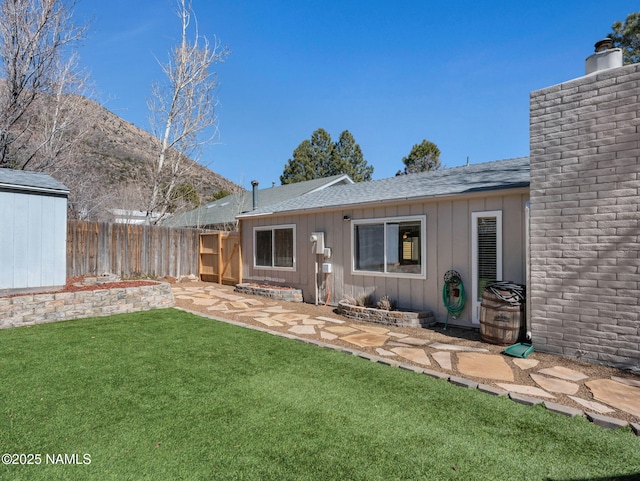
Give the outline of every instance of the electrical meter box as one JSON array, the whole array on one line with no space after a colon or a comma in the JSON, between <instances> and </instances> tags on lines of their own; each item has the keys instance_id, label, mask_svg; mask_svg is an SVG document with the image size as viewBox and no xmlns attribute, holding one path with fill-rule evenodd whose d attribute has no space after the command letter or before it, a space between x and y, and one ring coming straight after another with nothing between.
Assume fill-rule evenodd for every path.
<instances>
[{"instance_id":1,"label":"electrical meter box","mask_svg":"<svg viewBox=\"0 0 640 481\"><path fill-rule=\"evenodd\" d=\"M310 242L314 243L313 244L312 251L315 254L324 254L325 245L324 242L324 232L312 232L310 238Z\"/></svg>"}]
</instances>

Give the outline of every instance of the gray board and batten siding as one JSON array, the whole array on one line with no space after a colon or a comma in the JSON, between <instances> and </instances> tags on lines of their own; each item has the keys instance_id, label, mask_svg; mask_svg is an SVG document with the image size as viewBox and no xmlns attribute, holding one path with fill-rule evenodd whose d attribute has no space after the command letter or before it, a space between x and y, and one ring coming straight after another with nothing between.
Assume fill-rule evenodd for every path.
<instances>
[{"instance_id":1,"label":"gray board and batten siding","mask_svg":"<svg viewBox=\"0 0 640 481\"><path fill-rule=\"evenodd\" d=\"M475 325L471 298L473 213L500 212L502 225L502 279L525 284L525 206L529 198L529 168L528 157L459 167L344 186L335 186L285 202L259 209L241 216L243 260L243 277L245 281L285 285L302 289L305 302L335 305L344 297L370 293L377 299L385 295L395 300L400 308L433 312L438 320L444 322L447 316L441 297L444 273L453 268L461 274L468 297L466 308L454 324ZM424 237L422 260L424 271L417 275L370 275L354 272L354 225L366 219L421 219L424 223ZM285 269L256 267L254 256L255 229L269 226L294 226L295 266ZM331 258L325 259L312 253L311 232L324 232L325 246L331 249ZM331 273L323 274L319 265L317 300L314 275L316 261L331 263Z\"/></svg>"},{"instance_id":2,"label":"gray board and batten siding","mask_svg":"<svg viewBox=\"0 0 640 481\"><path fill-rule=\"evenodd\" d=\"M39 290L63 286L66 282L66 249L67 199L69 192L66 187L47 174L0 168L0 292L9 292L21 290Z\"/></svg>"}]
</instances>

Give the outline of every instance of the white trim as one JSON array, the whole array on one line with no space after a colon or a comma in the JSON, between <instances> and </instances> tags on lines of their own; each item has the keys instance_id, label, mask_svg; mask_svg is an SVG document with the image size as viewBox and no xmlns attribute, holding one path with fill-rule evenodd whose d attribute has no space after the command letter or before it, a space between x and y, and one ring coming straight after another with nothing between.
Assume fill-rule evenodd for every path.
<instances>
[{"instance_id":1,"label":"white trim","mask_svg":"<svg viewBox=\"0 0 640 481\"><path fill-rule=\"evenodd\" d=\"M252 241L253 251L253 268L256 269L268 270L287 271L296 271L297 262L296 253L296 224L283 224L279 225L273 225L255 226L253 229ZM272 231L279 229L290 229L293 231L293 267L286 267L264 266L256 264L256 231ZM275 242L272 242L272 263L275 256Z\"/></svg>"},{"instance_id":2,"label":"white trim","mask_svg":"<svg viewBox=\"0 0 640 481\"><path fill-rule=\"evenodd\" d=\"M324 189L328 187L342 183L346 181L346 184L352 184L356 183L346 174L344 174L339 177L308 192L309 193L316 192Z\"/></svg>"},{"instance_id":3,"label":"white trim","mask_svg":"<svg viewBox=\"0 0 640 481\"><path fill-rule=\"evenodd\" d=\"M502 210L472 212L471 219L471 239L472 253L471 257L472 269L472 285L470 298L472 307L472 324L479 324L480 320L480 307L481 301L477 298L478 284L478 250L477 237L478 235L477 222L479 218L496 218L496 272L497 280L502 280L503 271L502 224Z\"/></svg>"},{"instance_id":4,"label":"white trim","mask_svg":"<svg viewBox=\"0 0 640 481\"><path fill-rule=\"evenodd\" d=\"M0 183L0 191L18 191L28 193L36 193L53 194L59 196L68 196L70 192L68 189L63 189L42 187L19 184Z\"/></svg>"},{"instance_id":5,"label":"white trim","mask_svg":"<svg viewBox=\"0 0 640 481\"><path fill-rule=\"evenodd\" d=\"M416 215L414 216L384 217L378 218L355 219L351 220L351 274L354 275L378 277L421 279L426 279L426 215ZM355 265L355 228L357 225L376 224L382 224L400 222L409 222L412 221L420 221L421 225L420 230L421 253L420 264L421 272L415 274L407 273L387 272L383 272L356 270ZM387 263L386 240L385 238L384 263L385 267ZM386 237L386 227L384 230Z\"/></svg>"}]
</instances>

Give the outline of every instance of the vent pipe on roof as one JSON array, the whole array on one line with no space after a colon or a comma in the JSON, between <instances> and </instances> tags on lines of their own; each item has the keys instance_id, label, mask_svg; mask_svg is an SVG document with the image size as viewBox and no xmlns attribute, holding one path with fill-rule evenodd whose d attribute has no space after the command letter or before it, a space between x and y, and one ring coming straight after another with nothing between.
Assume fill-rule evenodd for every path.
<instances>
[{"instance_id":1,"label":"vent pipe on roof","mask_svg":"<svg viewBox=\"0 0 640 481\"><path fill-rule=\"evenodd\" d=\"M585 71L587 75L592 73L623 66L622 49L618 48L613 48L613 42L611 38L606 38L595 43L595 53L588 57L585 62Z\"/></svg>"},{"instance_id":2,"label":"vent pipe on roof","mask_svg":"<svg viewBox=\"0 0 640 481\"><path fill-rule=\"evenodd\" d=\"M257 209L258 205L258 191L257 186L258 188L259 182L256 180L252 180L251 183L252 187L253 199L253 210Z\"/></svg>"}]
</instances>

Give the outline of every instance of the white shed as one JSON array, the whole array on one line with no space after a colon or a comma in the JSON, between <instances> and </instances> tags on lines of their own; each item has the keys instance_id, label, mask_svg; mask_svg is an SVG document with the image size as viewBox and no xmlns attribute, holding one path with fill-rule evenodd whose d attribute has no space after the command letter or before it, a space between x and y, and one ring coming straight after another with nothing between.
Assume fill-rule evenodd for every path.
<instances>
[{"instance_id":1,"label":"white shed","mask_svg":"<svg viewBox=\"0 0 640 481\"><path fill-rule=\"evenodd\" d=\"M66 282L66 245L68 188L47 174L9 169L0 169L0 294L17 290L26 291L37 291L62 287Z\"/></svg>"}]
</instances>

